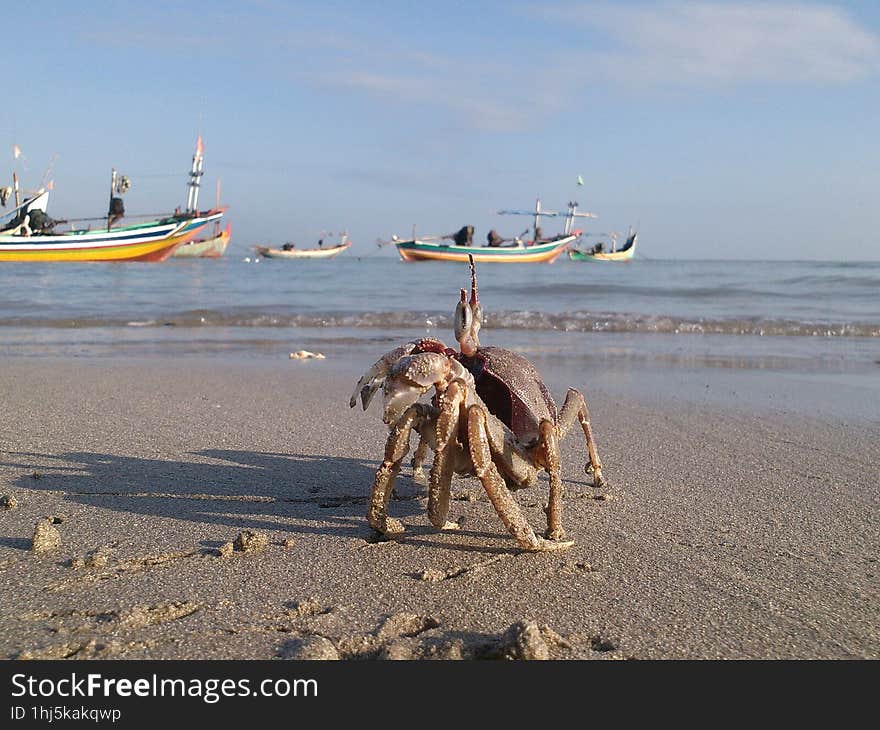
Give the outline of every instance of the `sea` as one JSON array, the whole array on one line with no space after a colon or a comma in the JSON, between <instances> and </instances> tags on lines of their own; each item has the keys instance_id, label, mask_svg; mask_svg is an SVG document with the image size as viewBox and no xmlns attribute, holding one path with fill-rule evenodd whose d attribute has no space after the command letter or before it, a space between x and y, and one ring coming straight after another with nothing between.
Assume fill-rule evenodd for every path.
<instances>
[{"instance_id":1,"label":"sea","mask_svg":"<svg viewBox=\"0 0 880 730\"><path fill-rule=\"evenodd\" d=\"M602 373L628 374L628 383L656 382L658 373L676 372L680 378L701 370L795 376L804 400L819 396L826 384L853 389L853 402L869 417L880 414L880 262L708 261L637 259L625 264L577 262L562 258L551 264L477 264L479 293L485 316L480 342L519 350L537 362ZM169 260L163 263L9 264L0 265L0 352L6 357L147 357L283 359L302 349L366 367L392 346L424 335L453 343L452 316L461 289L470 287L467 265L444 262L403 263L386 250L359 256L351 250L330 261L272 260L230 248L221 260ZM759 381L772 390L776 379Z\"/></svg>"}]
</instances>

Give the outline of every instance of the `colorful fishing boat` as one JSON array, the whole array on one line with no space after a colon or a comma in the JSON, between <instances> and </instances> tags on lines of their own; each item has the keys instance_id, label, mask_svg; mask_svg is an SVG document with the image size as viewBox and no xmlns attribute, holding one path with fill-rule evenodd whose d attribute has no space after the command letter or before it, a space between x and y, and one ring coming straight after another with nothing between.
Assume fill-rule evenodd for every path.
<instances>
[{"instance_id":1,"label":"colorful fishing boat","mask_svg":"<svg viewBox=\"0 0 880 730\"><path fill-rule=\"evenodd\" d=\"M209 238L197 239L184 243L173 250L172 257L177 258L220 258L224 253L230 240L231 234L231 225L229 223L225 229ZM219 227L219 220L217 224Z\"/></svg>"},{"instance_id":2,"label":"colorful fishing boat","mask_svg":"<svg viewBox=\"0 0 880 730\"><path fill-rule=\"evenodd\" d=\"M254 246L255 250L262 256L266 258L291 259L332 259L353 245L350 241L346 240L339 244L331 247L323 247L306 249L288 248L274 248L262 246Z\"/></svg>"},{"instance_id":3,"label":"colorful fishing boat","mask_svg":"<svg viewBox=\"0 0 880 730\"><path fill-rule=\"evenodd\" d=\"M118 176L115 169L112 173L110 208L106 218L101 218L99 226L57 231L56 225L80 223L87 219L72 221L55 221L46 214L49 191L42 188L23 202L19 201L17 176L13 176L15 184L16 207L0 219L0 261L34 261L38 262L75 261L162 261L168 258L176 247L192 239L210 223L220 220L225 209L213 209L202 213L197 210L199 179L202 174L202 145L199 137L190 178L190 187L186 212L177 211L160 219L120 226L115 223L125 215L120 195L126 192L130 184L126 176Z\"/></svg>"},{"instance_id":4,"label":"colorful fishing boat","mask_svg":"<svg viewBox=\"0 0 880 730\"><path fill-rule=\"evenodd\" d=\"M628 261L632 260L635 254L638 236L638 233L630 231L624 244L621 248L616 248L612 243L612 249L609 251L605 251L603 246L594 246L592 250L584 251L577 249L570 249L568 253L570 259L574 261L595 261L599 262L624 261Z\"/></svg>"},{"instance_id":5,"label":"colorful fishing boat","mask_svg":"<svg viewBox=\"0 0 880 730\"><path fill-rule=\"evenodd\" d=\"M0 233L0 261L36 261L40 262L75 261L162 261L169 257L175 247L189 240L209 223L220 218L223 213L218 211L187 218L174 218L98 232L73 231L55 235L26 236Z\"/></svg>"},{"instance_id":6,"label":"colorful fishing boat","mask_svg":"<svg viewBox=\"0 0 880 730\"><path fill-rule=\"evenodd\" d=\"M489 243L485 246L472 246L472 227L466 226L456 233L445 236L419 238L415 236L407 241L393 236L391 242L395 245L402 260L407 262L424 260L467 262L470 255L476 262L515 263L550 263L567 250L581 236L581 231L573 228L575 218L596 218L594 214L577 212L578 203L569 203L567 214L543 209L539 198L533 211L505 210L499 211L499 215L528 215L534 218L531 240L524 240L519 236L509 239L503 239L493 230L487 236ZM552 217L564 217L565 221L563 233L552 237L544 237L540 227L541 216ZM452 243L442 242L451 239Z\"/></svg>"},{"instance_id":7,"label":"colorful fishing boat","mask_svg":"<svg viewBox=\"0 0 880 730\"><path fill-rule=\"evenodd\" d=\"M450 245L424 240L413 240L396 242L398 252L402 260L407 262L428 260L443 261L453 261L467 263L469 254L477 262L531 263L552 262L565 251L567 247L577 240L577 233L567 236L561 236L547 241L525 242L521 245L510 247L469 246Z\"/></svg>"}]
</instances>

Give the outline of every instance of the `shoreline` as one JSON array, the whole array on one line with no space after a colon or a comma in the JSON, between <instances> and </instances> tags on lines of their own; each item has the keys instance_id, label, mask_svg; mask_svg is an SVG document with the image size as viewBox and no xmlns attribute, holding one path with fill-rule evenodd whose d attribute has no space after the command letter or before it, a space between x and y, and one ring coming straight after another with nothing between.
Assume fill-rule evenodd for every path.
<instances>
[{"instance_id":1,"label":"shoreline","mask_svg":"<svg viewBox=\"0 0 880 730\"><path fill-rule=\"evenodd\" d=\"M558 400L568 385L585 389L610 489L594 490L583 477L583 442L574 432L563 444L565 528L576 543L568 552L537 554L519 552L474 477L454 480L452 518L464 518L457 532L435 532L425 516L424 491L403 468L391 510L409 529L402 541L378 542L362 515L385 439L378 408L347 408L353 382L384 348L372 342L372 356L301 363L258 358L10 358L0 377L6 416L0 430L0 494L14 494L20 506L0 513L0 591L2 595L0 656L45 658L267 658L291 656L319 635L343 654L365 644L375 656L473 656L498 643L510 625L531 618L563 639L550 647L553 658L878 658L880 610L876 577L880 424L874 419L819 408L801 382L734 398L717 371L700 371L708 390L689 373L632 369L628 375L591 367L578 372L566 362L539 365ZM61 548L43 556L29 551L35 521L49 515L60 517ZM218 557L216 549L245 530L258 530L269 538L264 549ZM516 495L533 526L543 529L546 480ZM101 549L106 557L69 568ZM761 383L781 383L768 373Z\"/></svg>"}]
</instances>

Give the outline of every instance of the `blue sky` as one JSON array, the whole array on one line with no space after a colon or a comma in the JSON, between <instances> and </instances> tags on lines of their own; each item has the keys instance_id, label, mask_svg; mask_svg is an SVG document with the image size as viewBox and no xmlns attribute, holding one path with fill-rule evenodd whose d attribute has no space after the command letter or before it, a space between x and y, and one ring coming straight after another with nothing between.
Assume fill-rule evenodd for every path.
<instances>
[{"instance_id":1,"label":"blue sky","mask_svg":"<svg viewBox=\"0 0 880 730\"><path fill-rule=\"evenodd\" d=\"M37 186L51 162L55 189L49 213L59 218L104 214L111 167L115 166L134 182L125 202L129 213L161 212L185 203L185 181L197 133L205 142L204 204L212 203L218 176L233 228L233 253L256 243L292 240L308 246L325 230L347 228L361 255L376 253L375 239L408 232L415 223L423 233L445 233L472 224L481 240L491 226L509 235L524 229L528 221L495 216L497 209L530 207L539 194L548 208L574 200L601 217L587 227L596 232L639 224L641 251L647 257L880 260L880 85L880 2L480 2L406 3L198 1L179 3L147 2L22 2L4 10L4 27L17 29L7 50L6 99L0 125L10 167L14 143L25 153L15 164L26 185Z\"/></svg>"}]
</instances>

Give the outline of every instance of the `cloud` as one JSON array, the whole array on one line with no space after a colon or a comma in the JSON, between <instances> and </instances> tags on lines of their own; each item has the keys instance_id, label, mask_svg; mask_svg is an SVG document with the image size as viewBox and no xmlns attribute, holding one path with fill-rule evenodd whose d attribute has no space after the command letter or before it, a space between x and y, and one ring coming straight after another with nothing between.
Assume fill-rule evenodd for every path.
<instances>
[{"instance_id":1,"label":"cloud","mask_svg":"<svg viewBox=\"0 0 880 730\"><path fill-rule=\"evenodd\" d=\"M738 84L800 84L839 85L870 78L880 73L880 37L859 26L843 9L826 5L799 3L742 2L736 3L670 1L629 5L593 2L534 9L538 15L592 31L593 49L580 54L581 68L589 68L597 80L620 81L635 85Z\"/></svg>"},{"instance_id":2,"label":"cloud","mask_svg":"<svg viewBox=\"0 0 880 730\"><path fill-rule=\"evenodd\" d=\"M304 72L304 78L319 85L359 92L400 108L443 113L454 123L490 132L526 131L560 109L560 101L596 87L709 87L717 91L739 85L844 85L880 74L880 39L836 6L798 2L700 2L692 0L668 0L627 4L599 0L551 6L534 5L522 12L532 27L531 57L471 47L465 63L452 54L415 52L398 47L387 58L378 50L385 44L354 50L347 64ZM559 33L560 21L564 21L565 32ZM546 21L543 28L535 20Z\"/></svg>"},{"instance_id":3,"label":"cloud","mask_svg":"<svg viewBox=\"0 0 880 730\"><path fill-rule=\"evenodd\" d=\"M474 79L474 68L469 73L464 69L448 71L442 74L417 75L410 72L404 74L390 70L340 70L308 73L303 75L311 82L320 85L363 92L380 100L391 108L414 116L427 115L442 110L452 115L452 120L459 120L461 126L499 132L517 131L527 127L534 110L533 106L525 107L519 95L506 94L504 89L511 87L502 81L487 79L486 73L477 73L478 79Z\"/></svg>"},{"instance_id":4,"label":"cloud","mask_svg":"<svg viewBox=\"0 0 880 730\"><path fill-rule=\"evenodd\" d=\"M405 35L393 25L372 18L366 31L362 14L331 9L304 11L277 0L253 0L240 20L225 18L201 30L200 54L219 64L226 55L262 75L278 72L287 79L321 89L373 99L387 109L435 120L444 128L506 133L532 130L594 89L709 88L720 93L737 86L840 86L880 75L880 36L834 5L808 2L660 0L621 3L608 0L558 0L558 4L505 5L453 37L448 27L422 28ZM114 42L154 53L158 37L165 53L189 54L190 45L172 32L157 32L166 19L147 5L136 23L117 21L97 30L81 29L85 41Z\"/></svg>"},{"instance_id":5,"label":"cloud","mask_svg":"<svg viewBox=\"0 0 880 730\"><path fill-rule=\"evenodd\" d=\"M323 64L303 65L293 74L311 85L360 93L378 100L388 108L417 117L442 114L446 125L493 132L514 132L529 128L536 111L541 112L549 108L552 84L542 84L539 75L544 69L532 69L523 64L495 58L476 48L462 59L462 54L425 50L386 43L363 44L353 40L347 44L347 54L326 57ZM539 87L525 104L523 88Z\"/></svg>"}]
</instances>

